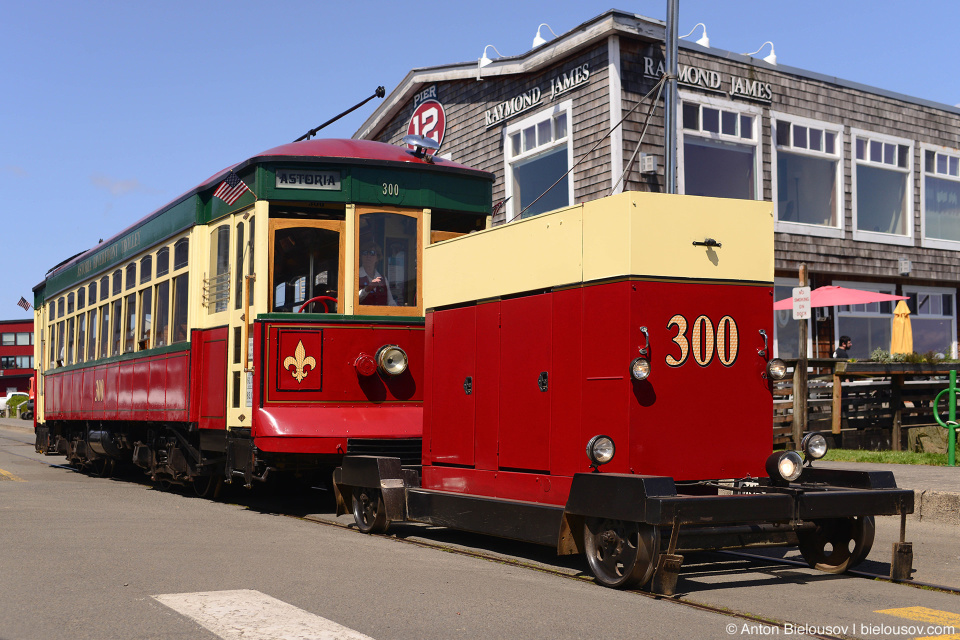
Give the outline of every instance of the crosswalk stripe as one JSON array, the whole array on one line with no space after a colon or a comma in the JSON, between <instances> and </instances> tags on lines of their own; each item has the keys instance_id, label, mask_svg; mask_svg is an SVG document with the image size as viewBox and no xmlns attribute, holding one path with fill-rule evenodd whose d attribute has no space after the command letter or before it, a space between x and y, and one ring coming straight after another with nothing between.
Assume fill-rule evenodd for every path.
<instances>
[{"instance_id":1,"label":"crosswalk stripe","mask_svg":"<svg viewBox=\"0 0 960 640\"><path fill-rule=\"evenodd\" d=\"M9 480L19 482L26 482L23 479L13 474L2 469L0 469L0 481L5 480Z\"/></svg>"},{"instance_id":2,"label":"crosswalk stripe","mask_svg":"<svg viewBox=\"0 0 960 640\"><path fill-rule=\"evenodd\" d=\"M882 613L914 621L926 623L943 627L951 627L956 631L960 631L960 614L942 611L920 606L879 610L875 613ZM960 640L960 633L951 633L947 635L927 636L919 637L914 640Z\"/></svg>"},{"instance_id":3,"label":"crosswalk stripe","mask_svg":"<svg viewBox=\"0 0 960 640\"><path fill-rule=\"evenodd\" d=\"M157 595L153 596L159 602L196 622L211 632L225 640L275 640L279 637L288 640L372 640L370 637L255 590L231 590L223 591Z\"/></svg>"}]
</instances>

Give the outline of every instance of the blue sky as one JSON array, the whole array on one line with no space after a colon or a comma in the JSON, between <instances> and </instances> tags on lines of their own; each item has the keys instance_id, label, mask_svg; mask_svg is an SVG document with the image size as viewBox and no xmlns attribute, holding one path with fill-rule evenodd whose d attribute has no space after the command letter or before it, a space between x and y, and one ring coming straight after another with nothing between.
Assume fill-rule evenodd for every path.
<instances>
[{"instance_id":1,"label":"blue sky","mask_svg":"<svg viewBox=\"0 0 960 640\"><path fill-rule=\"evenodd\" d=\"M4 3L0 30L0 188L3 194L3 249L0 253L0 319L30 317L14 304L22 295L32 302L32 289L52 266L110 236L229 165L295 138L373 93L378 84L392 90L412 68L476 60L488 43L508 57L529 51L537 26L545 21L558 35L613 7L664 20L667 0L616 3L564 0L542 3L490 0L468 3L421 0L414 2L203 1L129 2L35 0ZM779 63L952 105L960 103L960 72L953 33L960 19L956 0L909 3L864 0L788 2L680 0L680 35L705 22L713 48L741 53L754 51L768 39L774 43ZM323 131L324 137L350 137L376 106L371 103Z\"/></svg>"}]
</instances>

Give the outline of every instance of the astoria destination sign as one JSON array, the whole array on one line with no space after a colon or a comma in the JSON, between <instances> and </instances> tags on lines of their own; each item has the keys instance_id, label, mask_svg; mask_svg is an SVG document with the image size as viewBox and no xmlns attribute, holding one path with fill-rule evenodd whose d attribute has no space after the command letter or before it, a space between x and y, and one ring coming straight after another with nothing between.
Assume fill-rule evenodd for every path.
<instances>
[{"instance_id":1,"label":"astoria destination sign","mask_svg":"<svg viewBox=\"0 0 960 640\"><path fill-rule=\"evenodd\" d=\"M723 84L724 77L717 71L679 64L678 71L678 83L686 86L697 87L714 91L724 91ZM772 89L771 84L738 76L733 75L729 77L729 89L725 91L731 96L745 98L768 103L772 102ZM649 57L644 57L644 75L649 78L660 78L664 72L664 62L655 60Z\"/></svg>"},{"instance_id":2,"label":"astoria destination sign","mask_svg":"<svg viewBox=\"0 0 960 640\"><path fill-rule=\"evenodd\" d=\"M308 170L278 169L276 175L276 188L340 191L340 171L324 171Z\"/></svg>"}]
</instances>

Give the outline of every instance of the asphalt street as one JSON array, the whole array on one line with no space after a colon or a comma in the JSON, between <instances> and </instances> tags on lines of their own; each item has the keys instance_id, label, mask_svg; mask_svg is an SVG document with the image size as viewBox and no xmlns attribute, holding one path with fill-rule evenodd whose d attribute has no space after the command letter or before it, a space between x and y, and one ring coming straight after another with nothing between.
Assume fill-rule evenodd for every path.
<instances>
[{"instance_id":1,"label":"asphalt street","mask_svg":"<svg viewBox=\"0 0 960 640\"><path fill-rule=\"evenodd\" d=\"M548 549L430 527L395 525L388 536L365 536L351 527L349 517L333 518L328 497L317 491L228 490L218 502L194 498L185 491L163 491L137 476L120 479L96 478L63 466L60 458L35 454L29 424L0 425L0 592L0 640L125 638L348 637L346 629L374 638L646 638L748 638L787 635L798 637L906 638L944 635L926 632L960 617L960 595L849 576L829 576L804 567L728 554L691 554L684 563L676 599L659 598L643 593L611 591L591 583L583 558L558 558ZM225 597L254 597L335 625L341 635L231 635L167 602ZM915 579L960 587L954 575L960 563L954 527L912 518L908 532L915 545ZM886 572L897 523L878 525L877 542L864 568ZM252 605L234 605L231 627L236 627Z\"/></svg>"}]
</instances>

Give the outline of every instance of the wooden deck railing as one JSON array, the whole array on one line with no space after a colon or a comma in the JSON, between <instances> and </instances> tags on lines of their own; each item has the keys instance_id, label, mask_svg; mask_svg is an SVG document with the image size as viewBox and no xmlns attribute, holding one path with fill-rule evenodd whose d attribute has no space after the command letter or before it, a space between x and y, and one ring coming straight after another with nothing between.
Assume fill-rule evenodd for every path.
<instances>
[{"instance_id":1,"label":"wooden deck railing","mask_svg":"<svg viewBox=\"0 0 960 640\"><path fill-rule=\"evenodd\" d=\"M890 432L890 445L893 450L901 450L905 428L936 425L932 405L934 398L947 384L946 377L950 370L958 368L958 364L885 364L869 362L852 362L830 359L808 359L808 373L805 388L794 391L794 385L803 386L803 380L798 382L787 380L774 385L773 443L798 448L804 433L814 431L831 433L837 436L850 431L884 430ZM806 398L805 412L796 410L794 398ZM796 367L797 360L786 360L789 367Z\"/></svg>"}]
</instances>

